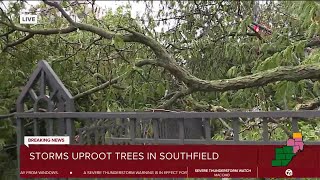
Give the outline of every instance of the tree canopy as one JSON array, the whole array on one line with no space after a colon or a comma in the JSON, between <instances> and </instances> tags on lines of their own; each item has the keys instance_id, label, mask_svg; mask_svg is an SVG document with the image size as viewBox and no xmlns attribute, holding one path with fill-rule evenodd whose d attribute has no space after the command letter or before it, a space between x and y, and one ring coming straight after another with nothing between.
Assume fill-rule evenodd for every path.
<instances>
[{"instance_id":1,"label":"tree canopy","mask_svg":"<svg viewBox=\"0 0 320 180\"><path fill-rule=\"evenodd\" d=\"M74 97L78 111L140 111L150 109L160 109L198 111L214 111L218 108L230 111L234 110L251 111L317 109L319 104L320 86L320 39L318 35L320 31L320 4L315 1L266 1L262 3L253 1L220 1L140 1L145 5L140 14L132 16L131 10L135 8L133 3L118 7L116 11L99 7L95 1L43 1L34 6L29 6L28 2L22 1L5 3L0 1L0 56L0 114L7 114L14 109L16 99L39 60L47 60ZM14 127L11 121L0 121L0 148L13 141L11 137L14 133ZM26 9L29 13L38 15L38 25L19 25L19 15L22 9ZM320 126L316 124L302 124L309 131L309 138L317 139Z\"/></svg>"}]
</instances>

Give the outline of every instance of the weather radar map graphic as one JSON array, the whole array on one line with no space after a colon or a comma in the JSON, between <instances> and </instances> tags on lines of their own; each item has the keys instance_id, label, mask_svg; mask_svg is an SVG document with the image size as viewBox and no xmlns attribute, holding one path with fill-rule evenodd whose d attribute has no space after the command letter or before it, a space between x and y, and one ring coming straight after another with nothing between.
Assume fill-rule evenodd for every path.
<instances>
[{"instance_id":1,"label":"weather radar map graphic","mask_svg":"<svg viewBox=\"0 0 320 180\"><path fill-rule=\"evenodd\" d=\"M302 133L298 132L297 133L293 133L292 139L288 139L287 142L286 146L285 146L281 148L276 148L275 151L275 158L276 159L272 160L272 165L273 167L282 166L287 166L292 161L293 157L300 153L299 152L303 151L303 148L304 144L302 138Z\"/></svg>"}]
</instances>

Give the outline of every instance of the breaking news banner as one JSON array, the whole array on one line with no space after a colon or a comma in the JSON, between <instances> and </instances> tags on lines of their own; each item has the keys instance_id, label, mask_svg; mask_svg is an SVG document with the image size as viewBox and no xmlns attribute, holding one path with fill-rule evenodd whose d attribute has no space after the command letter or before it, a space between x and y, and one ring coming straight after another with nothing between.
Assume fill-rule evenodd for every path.
<instances>
[{"instance_id":1,"label":"breaking news banner","mask_svg":"<svg viewBox=\"0 0 320 180\"><path fill-rule=\"evenodd\" d=\"M25 136L24 139L24 143L28 148L30 144L31 145L48 145L52 144L53 145L70 144L70 137L68 136Z\"/></svg>"},{"instance_id":2,"label":"breaking news banner","mask_svg":"<svg viewBox=\"0 0 320 180\"><path fill-rule=\"evenodd\" d=\"M265 145L261 146L253 145L92 145L69 145L69 137L61 136L46 137L33 136L31 137L25 137L25 145L20 146L20 174L21 178L197 178L260 178L311 177L320 177L320 172L318 171L320 167L319 158L320 146L304 146L299 139L295 139L282 146Z\"/></svg>"}]
</instances>

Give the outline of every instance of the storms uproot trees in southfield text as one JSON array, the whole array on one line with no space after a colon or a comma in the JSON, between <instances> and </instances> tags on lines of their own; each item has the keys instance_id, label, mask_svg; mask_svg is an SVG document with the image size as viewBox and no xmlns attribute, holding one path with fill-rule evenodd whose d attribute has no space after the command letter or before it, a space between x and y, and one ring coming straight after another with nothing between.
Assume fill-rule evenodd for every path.
<instances>
[{"instance_id":1,"label":"storms uproot trees in southfield text","mask_svg":"<svg viewBox=\"0 0 320 180\"><path fill-rule=\"evenodd\" d=\"M128 161L137 160L215 160L219 159L219 154L215 152L158 152L160 153L154 152L150 152L146 153L140 152L98 152L100 153L94 152L71 152L73 153L63 152L58 153L56 152L31 152L29 155L30 160L66 160L70 159L77 160L109 160L113 159L120 160L130 160Z\"/></svg>"}]
</instances>

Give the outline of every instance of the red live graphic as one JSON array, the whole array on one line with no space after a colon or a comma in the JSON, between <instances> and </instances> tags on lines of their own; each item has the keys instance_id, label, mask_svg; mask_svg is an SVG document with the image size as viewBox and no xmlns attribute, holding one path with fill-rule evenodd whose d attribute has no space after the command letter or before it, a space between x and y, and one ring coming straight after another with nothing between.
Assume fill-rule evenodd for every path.
<instances>
[{"instance_id":1,"label":"red live graphic","mask_svg":"<svg viewBox=\"0 0 320 180\"><path fill-rule=\"evenodd\" d=\"M221 146L215 145L159 145L155 146L143 145L84 146L62 145L30 145L30 147L20 146L20 176L24 178L124 178L142 177L149 178L176 178L209 177L220 178L224 177L237 178L255 178L268 177L272 178L297 177L320 177L319 168L319 154L320 146L306 146L303 152L298 153L293 159L287 167L272 167L271 163L275 156L275 148L280 146L265 145L261 146L235 145L225 145Z\"/></svg>"}]
</instances>

